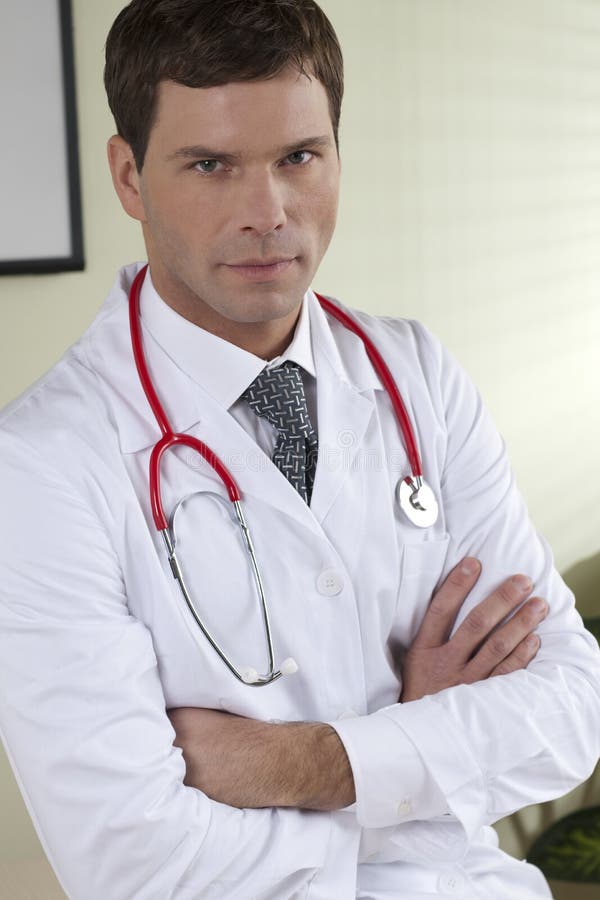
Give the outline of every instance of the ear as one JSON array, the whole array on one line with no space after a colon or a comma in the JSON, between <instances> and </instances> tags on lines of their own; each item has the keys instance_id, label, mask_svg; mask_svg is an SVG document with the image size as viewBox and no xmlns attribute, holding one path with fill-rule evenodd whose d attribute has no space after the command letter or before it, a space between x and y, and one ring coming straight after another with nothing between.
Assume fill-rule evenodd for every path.
<instances>
[{"instance_id":1,"label":"ear","mask_svg":"<svg viewBox=\"0 0 600 900\"><path fill-rule=\"evenodd\" d=\"M109 139L107 146L107 153L114 187L125 212L133 218L142 222L146 221L146 216L140 189L140 177L130 145L120 135L115 135Z\"/></svg>"}]
</instances>

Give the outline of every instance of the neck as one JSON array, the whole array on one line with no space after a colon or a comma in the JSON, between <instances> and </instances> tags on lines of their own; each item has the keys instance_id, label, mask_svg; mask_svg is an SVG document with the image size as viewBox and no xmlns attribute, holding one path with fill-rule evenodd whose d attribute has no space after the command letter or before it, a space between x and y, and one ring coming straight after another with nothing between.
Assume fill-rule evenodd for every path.
<instances>
[{"instance_id":1,"label":"neck","mask_svg":"<svg viewBox=\"0 0 600 900\"><path fill-rule=\"evenodd\" d=\"M291 342L299 316L299 309L294 312L292 317L265 323L232 323L228 322L226 328L220 328L217 322L212 328L203 322L193 322L211 333L266 361L270 361L283 353Z\"/></svg>"},{"instance_id":2,"label":"neck","mask_svg":"<svg viewBox=\"0 0 600 900\"><path fill-rule=\"evenodd\" d=\"M256 316L262 316L258 321L238 321L218 311L200 298L179 282L175 283L168 277L163 277L162 267L153 267L151 271L154 288L165 303L181 316L204 330L267 361L281 355L290 344L301 311L302 299L292 306L289 298L271 302L271 309L265 312L266 302L256 305ZM281 316L272 316L278 302ZM231 312L239 314L239 309Z\"/></svg>"}]
</instances>

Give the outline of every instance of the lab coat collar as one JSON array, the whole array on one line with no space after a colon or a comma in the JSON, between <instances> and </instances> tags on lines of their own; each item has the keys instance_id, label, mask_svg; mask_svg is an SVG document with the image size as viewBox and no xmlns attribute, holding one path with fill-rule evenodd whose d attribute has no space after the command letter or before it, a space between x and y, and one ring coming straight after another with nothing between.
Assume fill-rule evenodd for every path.
<instances>
[{"instance_id":1,"label":"lab coat collar","mask_svg":"<svg viewBox=\"0 0 600 900\"><path fill-rule=\"evenodd\" d=\"M116 425L120 449L124 453L132 453L153 446L160 437L159 429L139 379L133 356L129 324L128 298L132 283L145 262L137 262L121 269L109 294L95 319L82 339L82 348L89 365L98 376ZM201 418L198 391L190 389L190 379L182 370L175 366L150 333L142 320L142 338L148 369L160 400L175 432L186 431Z\"/></svg>"},{"instance_id":2,"label":"lab coat collar","mask_svg":"<svg viewBox=\"0 0 600 900\"><path fill-rule=\"evenodd\" d=\"M326 365L339 381L360 392L384 388L368 357L366 350L360 338L336 320L326 314L312 289L307 295L311 333L313 337L313 349L322 364ZM365 314L347 308L329 296L323 295L334 304L350 314L368 331L365 321Z\"/></svg>"}]
</instances>

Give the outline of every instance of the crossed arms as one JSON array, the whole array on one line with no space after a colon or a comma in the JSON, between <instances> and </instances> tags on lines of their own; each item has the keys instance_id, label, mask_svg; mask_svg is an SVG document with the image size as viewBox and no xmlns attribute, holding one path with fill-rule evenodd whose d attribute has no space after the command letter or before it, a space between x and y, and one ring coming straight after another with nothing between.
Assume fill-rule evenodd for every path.
<instances>
[{"instance_id":1,"label":"crossed arms","mask_svg":"<svg viewBox=\"0 0 600 900\"><path fill-rule=\"evenodd\" d=\"M342 742L333 728L325 723L295 723L273 724L212 710L184 707L169 710L168 714L176 734L174 744L182 749L186 765L185 784L199 789L212 799L239 808L290 807L324 811L344 808L356 800L352 769ZM478 578L480 567L475 559L466 559L454 568L433 598L417 634L402 663L403 686L400 701L405 703L459 684L468 684L525 668L538 651L539 637L532 632L547 613L547 605L542 598L527 599L532 587L529 577L519 575L507 580L485 600L473 608L453 636L449 636L461 605ZM499 624L516 610L515 614L504 624Z\"/></svg>"},{"instance_id":2,"label":"crossed arms","mask_svg":"<svg viewBox=\"0 0 600 900\"><path fill-rule=\"evenodd\" d=\"M484 567L474 591L462 602L477 576L456 572L432 602L404 659L401 702L373 713L334 723L274 725L168 702L168 697L198 697L189 663L180 664L174 642L159 678L160 645L147 622L160 629L159 612L168 607L168 594L153 543L145 539L140 506L106 430L102 403L94 416L87 409L95 395L95 376L81 366L61 372L67 383L64 403L50 390L21 404L0 432L0 486L5 512L0 528L4 564L0 621L1 647L0 729L42 844L68 895L77 900L117 900L222 896L251 872L254 884L276 896L281 877L324 866L335 816L312 810L344 807L356 796L356 824L368 829L400 824L397 792L408 780L403 749L409 742L423 758L429 785L436 784L449 816L443 828L475 835L480 828L525 805L563 794L587 776L597 760L600 683L597 648L581 627L570 596L553 571L551 557L530 526L524 506L513 489L502 449L465 380L443 364L430 378L447 393L438 419L448 421L443 471L449 560L477 555ZM527 571L549 602L550 612L541 625L542 644L532 665L522 640L536 625L528 602L508 624L490 632L530 594L510 585L477 606L509 571ZM420 853L418 824L441 814L417 786L405 829ZM86 429L82 437L66 429L77 393L86 394ZM38 429L40 406L60 422ZM433 578L445 549L441 546L427 573ZM411 610L420 598L414 581L409 592ZM458 608L459 629L448 641Z\"/></svg>"}]
</instances>

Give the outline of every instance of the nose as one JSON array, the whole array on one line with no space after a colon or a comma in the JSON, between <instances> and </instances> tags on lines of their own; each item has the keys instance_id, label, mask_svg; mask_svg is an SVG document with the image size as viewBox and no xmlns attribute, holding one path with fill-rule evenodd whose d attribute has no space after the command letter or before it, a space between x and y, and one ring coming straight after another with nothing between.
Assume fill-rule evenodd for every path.
<instances>
[{"instance_id":1,"label":"nose","mask_svg":"<svg viewBox=\"0 0 600 900\"><path fill-rule=\"evenodd\" d=\"M285 207L285 187L271 171L259 173L248 174L243 184L238 185L237 201L238 215L241 230L246 232L253 231L261 237L279 230L286 224L287 218Z\"/></svg>"}]
</instances>

